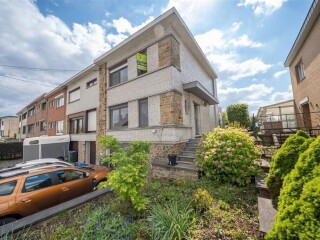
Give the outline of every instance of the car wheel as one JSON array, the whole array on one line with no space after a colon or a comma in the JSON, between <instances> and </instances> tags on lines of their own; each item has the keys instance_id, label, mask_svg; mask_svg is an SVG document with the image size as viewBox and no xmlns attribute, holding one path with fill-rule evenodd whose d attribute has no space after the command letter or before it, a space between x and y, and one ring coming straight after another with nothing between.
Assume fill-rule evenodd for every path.
<instances>
[{"instance_id":1,"label":"car wheel","mask_svg":"<svg viewBox=\"0 0 320 240\"><path fill-rule=\"evenodd\" d=\"M18 220L18 218L14 217L4 217L0 219L0 226L14 221Z\"/></svg>"}]
</instances>

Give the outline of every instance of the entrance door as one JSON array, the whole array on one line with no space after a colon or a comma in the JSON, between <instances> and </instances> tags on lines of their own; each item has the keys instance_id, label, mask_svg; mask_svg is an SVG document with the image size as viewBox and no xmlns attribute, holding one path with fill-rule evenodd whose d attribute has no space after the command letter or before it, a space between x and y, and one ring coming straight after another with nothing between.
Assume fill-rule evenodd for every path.
<instances>
[{"instance_id":1,"label":"entrance door","mask_svg":"<svg viewBox=\"0 0 320 240\"><path fill-rule=\"evenodd\" d=\"M96 164L96 142L94 141L90 141L90 164Z\"/></svg>"},{"instance_id":2,"label":"entrance door","mask_svg":"<svg viewBox=\"0 0 320 240\"><path fill-rule=\"evenodd\" d=\"M194 113L195 129L195 135L200 135L200 116L199 118L200 112L200 106L198 104L194 103Z\"/></svg>"},{"instance_id":3,"label":"entrance door","mask_svg":"<svg viewBox=\"0 0 320 240\"><path fill-rule=\"evenodd\" d=\"M302 104L303 120L304 126L306 130L310 130L308 129L312 128L311 117L310 113L309 104L304 104L303 106Z\"/></svg>"}]
</instances>

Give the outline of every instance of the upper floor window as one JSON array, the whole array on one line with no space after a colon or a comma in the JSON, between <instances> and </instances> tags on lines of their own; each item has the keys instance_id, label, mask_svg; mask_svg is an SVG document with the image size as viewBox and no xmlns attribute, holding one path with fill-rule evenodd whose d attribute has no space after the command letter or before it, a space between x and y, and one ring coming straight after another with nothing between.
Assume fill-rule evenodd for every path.
<instances>
[{"instance_id":1,"label":"upper floor window","mask_svg":"<svg viewBox=\"0 0 320 240\"><path fill-rule=\"evenodd\" d=\"M83 125L83 118L77 118L75 119L71 119L70 122L70 133L73 134L82 133L84 132Z\"/></svg>"},{"instance_id":2,"label":"upper floor window","mask_svg":"<svg viewBox=\"0 0 320 240\"><path fill-rule=\"evenodd\" d=\"M128 105L126 104L122 104L124 105L115 106L110 108L110 127L113 128L127 128L128 126Z\"/></svg>"},{"instance_id":3,"label":"upper floor window","mask_svg":"<svg viewBox=\"0 0 320 240\"><path fill-rule=\"evenodd\" d=\"M137 53L136 57L137 61L137 75L139 76L143 74L147 73L147 52L145 49L144 51Z\"/></svg>"},{"instance_id":4,"label":"upper floor window","mask_svg":"<svg viewBox=\"0 0 320 240\"><path fill-rule=\"evenodd\" d=\"M27 115L27 112L26 112L22 114L22 120L26 119Z\"/></svg>"},{"instance_id":5,"label":"upper floor window","mask_svg":"<svg viewBox=\"0 0 320 240\"><path fill-rule=\"evenodd\" d=\"M60 107L64 105L64 95L63 94L56 97L54 103L55 101L55 104L56 108Z\"/></svg>"},{"instance_id":6,"label":"upper floor window","mask_svg":"<svg viewBox=\"0 0 320 240\"><path fill-rule=\"evenodd\" d=\"M80 87L77 88L69 92L69 103L76 101L80 99Z\"/></svg>"},{"instance_id":7,"label":"upper floor window","mask_svg":"<svg viewBox=\"0 0 320 240\"><path fill-rule=\"evenodd\" d=\"M35 108L34 107L28 110L28 116L32 116L35 115Z\"/></svg>"},{"instance_id":8,"label":"upper floor window","mask_svg":"<svg viewBox=\"0 0 320 240\"><path fill-rule=\"evenodd\" d=\"M148 126L148 99L146 98L147 99L143 99L139 100L139 123L140 127L147 126Z\"/></svg>"},{"instance_id":9,"label":"upper floor window","mask_svg":"<svg viewBox=\"0 0 320 240\"><path fill-rule=\"evenodd\" d=\"M86 83L86 87L89 88L97 84L97 78L94 79Z\"/></svg>"},{"instance_id":10,"label":"upper floor window","mask_svg":"<svg viewBox=\"0 0 320 240\"><path fill-rule=\"evenodd\" d=\"M34 133L34 124L30 124L29 126L28 124L28 133Z\"/></svg>"},{"instance_id":11,"label":"upper floor window","mask_svg":"<svg viewBox=\"0 0 320 240\"><path fill-rule=\"evenodd\" d=\"M127 81L128 79L128 67L126 62L125 64L123 64L110 70L110 87Z\"/></svg>"},{"instance_id":12,"label":"upper floor window","mask_svg":"<svg viewBox=\"0 0 320 240\"><path fill-rule=\"evenodd\" d=\"M297 64L296 69L297 81L299 82L303 80L305 78L304 71L304 65L302 61L301 61Z\"/></svg>"},{"instance_id":13,"label":"upper floor window","mask_svg":"<svg viewBox=\"0 0 320 240\"><path fill-rule=\"evenodd\" d=\"M41 105L41 110L45 110L47 107L47 102L42 102Z\"/></svg>"}]
</instances>

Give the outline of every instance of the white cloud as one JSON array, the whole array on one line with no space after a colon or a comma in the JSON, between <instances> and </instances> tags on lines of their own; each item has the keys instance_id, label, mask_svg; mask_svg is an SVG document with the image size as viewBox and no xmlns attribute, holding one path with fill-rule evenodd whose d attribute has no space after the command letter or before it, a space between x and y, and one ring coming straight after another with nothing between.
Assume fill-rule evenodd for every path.
<instances>
[{"instance_id":1,"label":"white cloud","mask_svg":"<svg viewBox=\"0 0 320 240\"><path fill-rule=\"evenodd\" d=\"M109 41L111 45L114 46L118 44L124 40L129 36L121 33L119 34L108 34L107 37L106 36L108 43Z\"/></svg>"},{"instance_id":2,"label":"white cloud","mask_svg":"<svg viewBox=\"0 0 320 240\"><path fill-rule=\"evenodd\" d=\"M150 16L146 21L141 24L137 26L133 26L130 21L123 17L121 17L118 19L113 19L111 23L108 24L108 27L112 27L116 29L117 33L122 34L130 34L130 35L134 33L149 23L154 20L154 16Z\"/></svg>"},{"instance_id":3,"label":"white cloud","mask_svg":"<svg viewBox=\"0 0 320 240\"><path fill-rule=\"evenodd\" d=\"M224 38L224 32L218 29L211 29L211 30L203 34L199 34L195 36L196 41L198 42L205 54L206 53L210 53L214 51L216 49L220 49L224 48L226 44L226 40Z\"/></svg>"},{"instance_id":4,"label":"white cloud","mask_svg":"<svg viewBox=\"0 0 320 240\"><path fill-rule=\"evenodd\" d=\"M146 6L142 7L140 6L136 9L133 11L136 13L145 15L149 15L153 14L155 5L153 4L150 6Z\"/></svg>"},{"instance_id":5,"label":"white cloud","mask_svg":"<svg viewBox=\"0 0 320 240\"><path fill-rule=\"evenodd\" d=\"M169 0L167 6L161 11L164 12L173 7L175 7L183 19L189 27L197 26L198 24L205 23L206 19L211 17L212 15L212 10L216 4L215 1L211 0L203 0L199 1L189 0Z\"/></svg>"},{"instance_id":6,"label":"white cloud","mask_svg":"<svg viewBox=\"0 0 320 240\"><path fill-rule=\"evenodd\" d=\"M231 32L235 33L236 32L237 32L242 24L242 22L234 22L231 27Z\"/></svg>"},{"instance_id":7,"label":"white cloud","mask_svg":"<svg viewBox=\"0 0 320 240\"><path fill-rule=\"evenodd\" d=\"M288 70L281 70L283 71L279 71L275 73L274 73L273 77L276 78L280 78L280 77L288 72Z\"/></svg>"},{"instance_id":8,"label":"white cloud","mask_svg":"<svg viewBox=\"0 0 320 240\"><path fill-rule=\"evenodd\" d=\"M242 7L242 6L247 7L251 7L254 12L254 15L258 16L261 15L269 15L273 13L275 11L281 8L283 4L286 0L242 0L236 5Z\"/></svg>"},{"instance_id":9,"label":"white cloud","mask_svg":"<svg viewBox=\"0 0 320 240\"><path fill-rule=\"evenodd\" d=\"M244 47L257 48L262 46L262 44L258 42L253 42L255 41L250 40L247 34L245 34L243 35L238 38L230 40L230 42L233 46L238 47Z\"/></svg>"},{"instance_id":10,"label":"white cloud","mask_svg":"<svg viewBox=\"0 0 320 240\"><path fill-rule=\"evenodd\" d=\"M273 91L273 87L267 87L266 85L262 84L254 84L244 87L230 87L219 89L219 96L223 97L221 98L225 100L227 96L228 97L232 96L232 99L239 99L236 101L240 101L240 99L252 100L256 100L268 95Z\"/></svg>"}]
</instances>

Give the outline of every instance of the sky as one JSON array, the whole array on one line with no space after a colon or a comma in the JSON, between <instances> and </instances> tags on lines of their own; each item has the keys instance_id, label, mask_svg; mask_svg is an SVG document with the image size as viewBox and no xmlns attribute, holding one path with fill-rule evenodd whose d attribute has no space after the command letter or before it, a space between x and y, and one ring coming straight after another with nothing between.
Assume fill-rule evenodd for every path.
<instances>
[{"instance_id":1,"label":"sky","mask_svg":"<svg viewBox=\"0 0 320 240\"><path fill-rule=\"evenodd\" d=\"M284 62L292 46L312 3L312 0L138 0L4 0L0 0L0 116L14 115L26 105L44 92L48 92L81 70L93 63L95 59L125 39L170 8L175 7L187 25L217 74L218 98L222 109L233 103L248 103L250 113L256 113L259 107L293 98L289 71L284 66Z\"/></svg>"}]
</instances>

